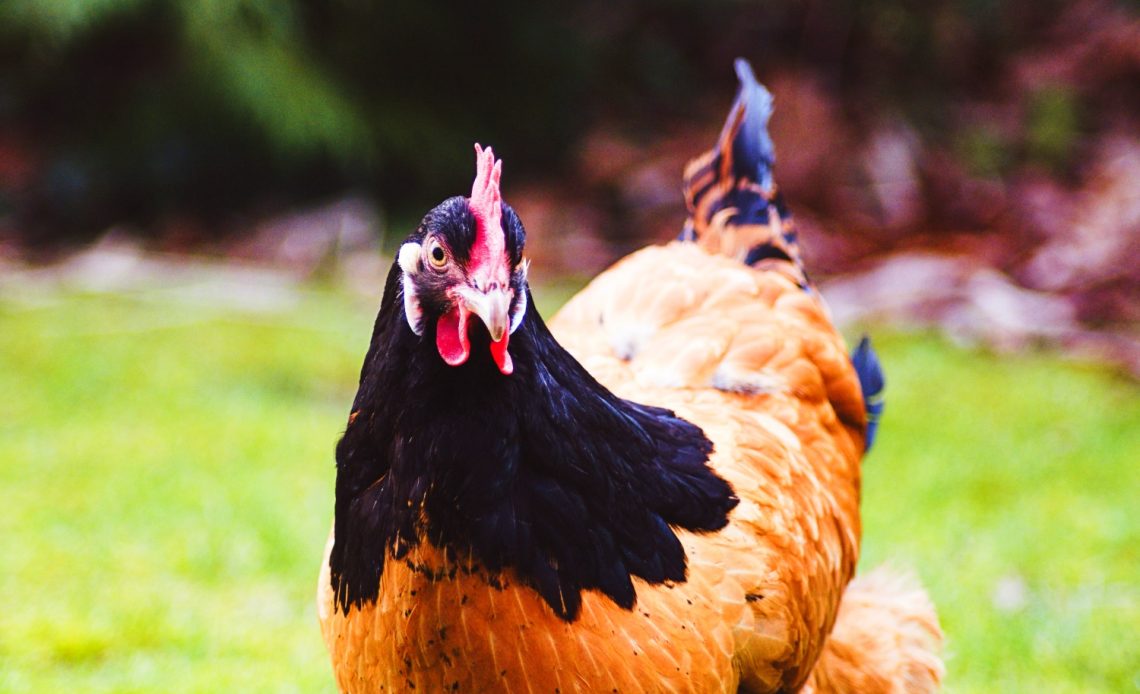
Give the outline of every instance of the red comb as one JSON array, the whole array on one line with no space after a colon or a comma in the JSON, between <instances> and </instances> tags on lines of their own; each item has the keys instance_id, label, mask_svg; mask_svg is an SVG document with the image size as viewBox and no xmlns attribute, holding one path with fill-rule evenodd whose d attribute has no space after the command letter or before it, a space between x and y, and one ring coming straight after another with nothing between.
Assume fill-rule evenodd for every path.
<instances>
[{"instance_id":1,"label":"red comb","mask_svg":"<svg viewBox=\"0 0 1140 694\"><path fill-rule=\"evenodd\" d=\"M475 144L477 163L477 172L469 201L469 205L476 219L476 237L471 254L474 266L493 265L497 259L501 262L505 252L505 237L501 224L501 195L499 186L502 166L501 160L496 160L490 147L483 149L479 144Z\"/></svg>"}]
</instances>

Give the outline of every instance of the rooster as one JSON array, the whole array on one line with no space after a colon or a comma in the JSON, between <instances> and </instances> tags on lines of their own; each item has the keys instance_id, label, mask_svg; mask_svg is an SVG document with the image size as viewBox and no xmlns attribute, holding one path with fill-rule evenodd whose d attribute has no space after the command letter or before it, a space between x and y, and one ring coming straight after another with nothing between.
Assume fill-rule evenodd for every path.
<instances>
[{"instance_id":1,"label":"rooster","mask_svg":"<svg viewBox=\"0 0 1140 694\"><path fill-rule=\"evenodd\" d=\"M679 241L633 253L597 278L562 309L548 327L536 310L528 285L523 222L500 195L501 162L476 144L477 174L470 197L452 197L433 209L400 248L390 272L345 432L336 449L335 519L322 568L318 596L320 623L342 692L436 691L581 692L920 692L937 690L942 672L938 619L921 588L882 569L852 581L860 543L860 458L872 439L867 420L883 377L868 344L850 359L801 263L794 226L771 177L773 149L766 130L772 100L743 60L736 62L741 87L715 148L686 167L683 190L690 214Z\"/></svg>"}]
</instances>

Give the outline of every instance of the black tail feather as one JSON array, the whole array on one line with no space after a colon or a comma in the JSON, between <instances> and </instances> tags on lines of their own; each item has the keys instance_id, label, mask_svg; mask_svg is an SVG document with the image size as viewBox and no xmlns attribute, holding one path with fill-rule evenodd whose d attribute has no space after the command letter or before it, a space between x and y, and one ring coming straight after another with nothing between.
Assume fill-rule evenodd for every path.
<instances>
[{"instance_id":1,"label":"black tail feather","mask_svg":"<svg viewBox=\"0 0 1140 694\"><path fill-rule=\"evenodd\" d=\"M879 422L885 407L883 392L885 385L885 376L879 359L871 344L870 338L865 335L850 356L859 380L862 391L867 420L865 443L865 452L870 450L874 442Z\"/></svg>"},{"instance_id":2,"label":"black tail feather","mask_svg":"<svg viewBox=\"0 0 1140 694\"><path fill-rule=\"evenodd\" d=\"M800 257L795 226L773 179L775 149L767 128L773 109L773 99L767 89L757 81L747 61L739 58L734 65L741 84L715 147L687 164L683 179L683 190L690 215L680 236L681 240L696 242L710 251L732 257L755 267L785 269L802 286L807 288L809 283Z\"/></svg>"}]
</instances>

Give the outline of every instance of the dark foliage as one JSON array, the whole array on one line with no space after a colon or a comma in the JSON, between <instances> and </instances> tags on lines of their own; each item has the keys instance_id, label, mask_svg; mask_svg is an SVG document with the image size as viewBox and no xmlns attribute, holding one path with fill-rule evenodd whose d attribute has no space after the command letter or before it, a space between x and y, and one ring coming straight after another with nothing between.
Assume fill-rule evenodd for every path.
<instances>
[{"instance_id":1,"label":"dark foliage","mask_svg":"<svg viewBox=\"0 0 1140 694\"><path fill-rule=\"evenodd\" d=\"M295 203L354 187L374 194L399 214L420 208L458 186L471 141L492 141L522 175L539 178L571 163L581 135L601 120L626 126L651 141L669 119L703 117L708 100L730 88L725 66L738 54L750 58L764 75L789 68L819 77L854 122L869 123L885 113L901 113L945 142L963 140L951 104L986 98L1003 88L1011 55L1050 48L1050 32L1065 3L1012 0L944 0L923 4L886 2L632 2L532 3L519 0L478 6L436 2L320 3L301 0L267 3L244 0L207 6L189 1L121 0L90 5L31 0L0 5L0 129L9 138L0 137L0 208L23 234L90 239L114 222L156 227L165 216L193 214L211 221L263 204ZM1034 156L1064 159L1075 123L1053 132L1080 113L1127 113L1131 90L1121 83L1078 112L1068 106L1069 90L1031 110L1041 127Z\"/></svg>"}]
</instances>

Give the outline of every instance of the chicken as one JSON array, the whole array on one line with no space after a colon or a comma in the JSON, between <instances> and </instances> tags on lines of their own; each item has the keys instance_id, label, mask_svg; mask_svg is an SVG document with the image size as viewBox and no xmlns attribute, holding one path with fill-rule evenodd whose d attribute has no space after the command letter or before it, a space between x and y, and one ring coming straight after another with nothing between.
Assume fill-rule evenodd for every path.
<instances>
[{"instance_id":1,"label":"chicken","mask_svg":"<svg viewBox=\"0 0 1140 694\"><path fill-rule=\"evenodd\" d=\"M545 325L529 294L522 222L498 192L502 163L476 145L478 172L470 197L453 197L432 210L402 246L390 272L346 430L337 447L335 516L318 588L319 617L341 691L676 692L934 692L942 674L939 627L932 605L918 586L883 569L852 581L860 545L860 460L870 440L867 410L883 379L872 351L863 344L853 363L802 267L793 224L772 180L773 149L765 131L772 100L742 60L737 63L741 87L715 149L690 163L684 174L690 216L679 240L633 253L597 278Z\"/></svg>"}]
</instances>

